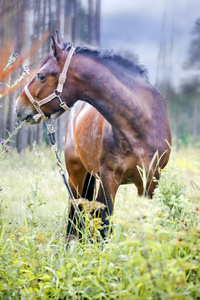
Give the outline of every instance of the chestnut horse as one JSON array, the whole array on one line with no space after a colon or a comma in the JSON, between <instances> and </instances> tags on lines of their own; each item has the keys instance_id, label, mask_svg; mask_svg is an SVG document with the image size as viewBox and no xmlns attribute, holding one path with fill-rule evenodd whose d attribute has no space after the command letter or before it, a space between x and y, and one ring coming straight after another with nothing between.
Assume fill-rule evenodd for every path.
<instances>
[{"instance_id":1,"label":"chestnut horse","mask_svg":"<svg viewBox=\"0 0 200 300\"><path fill-rule=\"evenodd\" d=\"M135 183L139 195L145 195L152 197L156 184L152 177L159 178L159 168L164 168L169 160L171 144L171 130L166 106L163 98L156 88L148 82L146 69L138 63L136 59L131 60L113 52L94 49L84 46L77 46L68 63L67 80L63 83L62 100L71 109L67 119L65 145L65 158L66 166L69 176L69 184L75 198L83 197L94 201L94 188L95 178L99 179L101 183L98 190L97 200L106 205L105 209L100 212L105 229L109 223L108 216L112 215L117 190L121 184ZM39 68L38 73L27 86L31 96L27 97L27 92L23 91L17 100L16 107L18 118L32 124L38 123L34 117L38 114L37 107L30 101L30 97L38 102L52 94L57 88L59 75L73 46L69 43L60 43L52 37L52 53L44 59ZM60 106L60 97L55 96L53 100L44 104L41 108L43 114L48 118L55 113L63 110ZM69 220L73 220L75 212L72 206L69 216ZM70 230L70 222L68 222L68 235ZM105 230L100 232L104 236ZM71 233L75 233L74 227ZM146 179L142 178L142 173Z\"/></svg>"}]
</instances>

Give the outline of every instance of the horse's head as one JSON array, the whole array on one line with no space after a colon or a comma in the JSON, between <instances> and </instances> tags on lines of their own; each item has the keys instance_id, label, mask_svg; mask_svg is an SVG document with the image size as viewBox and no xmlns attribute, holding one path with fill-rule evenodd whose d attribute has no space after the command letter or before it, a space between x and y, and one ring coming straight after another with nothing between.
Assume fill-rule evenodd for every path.
<instances>
[{"instance_id":1,"label":"horse's head","mask_svg":"<svg viewBox=\"0 0 200 300\"><path fill-rule=\"evenodd\" d=\"M63 51L52 36L52 44L51 42L52 51L51 55L48 55L43 61L40 66L36 76L30 81L22 92L19 96L16 103L16 109L17 115L20 120L26 120L27 123L34 124L39 123L43 115L43 119L49 117L54 113L62 111L67 108L65 101L69 107L73 105L72 97L74 99L70 83L69 75L67 81L65 76L70 74L66 74L74 51Z\"/></svg>"}]
</instances>

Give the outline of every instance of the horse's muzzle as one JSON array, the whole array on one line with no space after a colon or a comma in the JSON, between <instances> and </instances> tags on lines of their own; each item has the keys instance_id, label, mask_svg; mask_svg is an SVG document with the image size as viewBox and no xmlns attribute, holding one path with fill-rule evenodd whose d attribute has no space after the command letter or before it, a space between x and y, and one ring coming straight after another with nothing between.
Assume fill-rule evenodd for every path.
<instances>
[{"instance_id":1,"label":"horse's muzzle","mask_svg":"<svg viewBox=\"0 0 200 300\"><path fill-rule=\"evenodd\" d=\"M26 123L33 125L33 124L37 124L39 123L41 119L39 118L35 118L35 115L33 111L30 107L25 107L21 104L17 103L16 104L15 108L17 116L20 121L26 121Z\"/></svg>"}]
</instances>

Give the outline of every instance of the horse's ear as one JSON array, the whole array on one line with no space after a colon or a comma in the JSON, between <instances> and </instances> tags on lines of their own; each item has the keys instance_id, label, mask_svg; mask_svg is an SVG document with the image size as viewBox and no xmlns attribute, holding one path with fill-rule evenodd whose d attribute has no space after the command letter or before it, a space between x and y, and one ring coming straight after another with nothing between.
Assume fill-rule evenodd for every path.
<instances>
[{"instance_id":1,"label":"horse's ear","mask_svg":"<svg viewBox=\"0 0 200 300\"><path fill-rule=\"evenodd\" d=\"M57 29L56 31L56 40L58 44L64 43L64 39L62 38L61 34Z\"/></svg>"},{"instance_id":2,"label":"horse's ear","mask_svg":"<svg viewBox=\"0 0 200 300\"><path fill-rule=\"evenodd\" d=\"M62 54L62 50L61 49L55 40L54 36L52 34L51 39L51 48L54 56L58 61L59 59L60 58Z\"/></svg>"}]
</instances>

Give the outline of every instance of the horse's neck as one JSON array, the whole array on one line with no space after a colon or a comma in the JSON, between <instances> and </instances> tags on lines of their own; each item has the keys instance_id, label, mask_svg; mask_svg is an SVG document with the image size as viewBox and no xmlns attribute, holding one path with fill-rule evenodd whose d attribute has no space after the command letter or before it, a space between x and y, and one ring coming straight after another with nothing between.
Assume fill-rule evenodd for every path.
<instances>
[{"instance_id":1,"label":"horse's neck","mask_svg":"<svg viewBox=\"0 0 200 300\"><path fill-rule=\"evenodd\" d=\"M77 68L79 69L75 72L79 72L79 87L80 85L80 80L82 81L80 93L79 98L89 103L97 109L107 120L110 124L116 128L129 128L138 127L140 124L133 124L139 122L138 118L142 117L143 111L142 113L140 101L135 94L127 87L114 76L109 70L109 69L99 63L94 64L94 60L91 60L92 67L88 68L87 66L83 67L80 63ZM89 65L89 62L86 63Z\"/></svg>"}]
</instances>

